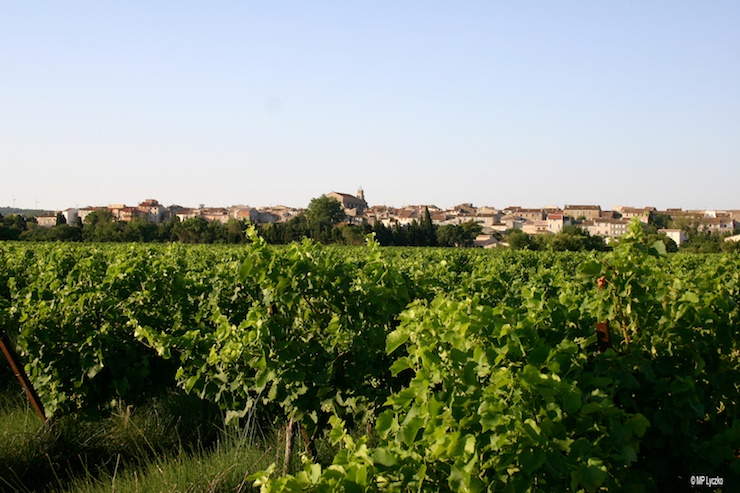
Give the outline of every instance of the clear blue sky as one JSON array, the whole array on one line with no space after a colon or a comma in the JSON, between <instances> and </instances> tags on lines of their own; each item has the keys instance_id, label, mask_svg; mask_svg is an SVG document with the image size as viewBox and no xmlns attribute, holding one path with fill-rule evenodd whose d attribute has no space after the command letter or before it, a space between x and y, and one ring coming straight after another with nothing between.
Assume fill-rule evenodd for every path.
<instances>
[{"instance_id":1,"label":"clear blue sky","mask_svg":"<svg viewBox=\"0 0 740 493\"><path fill-rule=\"evenodd\" d=\"M443 208L464 202L500 207L597 203L608 209L615 205L740 209L740 1L579 1L442 2L424 1L207 2L197 1L0 1L0 204L53 209L124 202L131 205L153 197L168 205L307 205L311 198L333 190L352 193L361 185L370 204L435 204Z\"/></svg>"}]
</instances>

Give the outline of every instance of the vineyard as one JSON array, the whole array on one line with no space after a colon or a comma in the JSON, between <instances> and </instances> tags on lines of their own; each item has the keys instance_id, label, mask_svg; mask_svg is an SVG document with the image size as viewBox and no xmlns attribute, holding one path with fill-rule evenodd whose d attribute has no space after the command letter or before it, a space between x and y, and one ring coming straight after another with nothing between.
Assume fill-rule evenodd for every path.
<instances>
[{"instance_id":1,"label":"vineyard","mask_svg":"<svg viewBox=\"0 0 740 493\"><path fill-rule=\"evenodd\" d=\"M722 476L726 492L740 483L740 256L670 254L658 243L646 246L637 226L610 253L569 253L459 249L381 248L370 239L364 248L329 247L308 242L273 248L251 230L248 246L23 244L0 242L0 322L11 338L51 419L70 413L105 413L122 403L133 406L164 390L177 388L218 405L235 427L260 418L302 430L306 447L303 469L287 471L279 462L250 478L264 491L677 491L689 489L690 475ZM326 436L339 450L329 464L317 462L310 443Z\"/></svg>"}]
</instances>

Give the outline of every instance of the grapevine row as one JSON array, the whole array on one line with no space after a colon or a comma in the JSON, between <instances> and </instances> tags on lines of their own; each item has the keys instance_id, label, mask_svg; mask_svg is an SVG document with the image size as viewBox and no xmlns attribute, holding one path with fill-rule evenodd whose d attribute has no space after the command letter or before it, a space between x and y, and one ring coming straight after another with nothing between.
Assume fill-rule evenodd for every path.
<instances>
[{"instance_id":1,"label":"grapevine row","mask_svg":"<svg viewBox=\"0 0 740 493\"><path fill-rule=\"evenodd\" d=\"M486 252L478 250L384 249L370 241L366 248L344 249L305 243L273 248L252 232L247 247L0 244L0 320L13 336L49 413L101 410L122 401L129 403L175 385L220 405L232 420L260 410L300 422L315 436L326 431L342 449L328 469L312 463L296 476L276 476L268 470L254 477L265 491L326 490L454 490L549 491L685 487L688 475L698 471L738 478L740 367L738 340L740 281L738 256L665 256L659 245L645 247L637 228L611 253ZM374 425L377 444L370 449L366 437L354 438L348 432L364 422ZM606 328L609 347L597 345L596 324Z\"/></svg>"}]
</instances>

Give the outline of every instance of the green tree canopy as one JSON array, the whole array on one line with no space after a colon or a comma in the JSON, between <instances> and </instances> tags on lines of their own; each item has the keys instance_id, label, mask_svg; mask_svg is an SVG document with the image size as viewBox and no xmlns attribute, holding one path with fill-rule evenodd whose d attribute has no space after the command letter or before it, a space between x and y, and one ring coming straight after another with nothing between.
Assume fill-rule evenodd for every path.
<instances>
[{"instance_id":1,"label":"green tree canopy","mask_svg":"<svg viewBox=\"0 0 740 493\"><path fill-rule=\"evenodd\" d=\"M478 224L472 221L457 225L450 224L439 226L436 231L437 243L439 246L452 247L459 246L468 247L472 246L475 239L482 231L482 227Z\"/></svg>"},{"instance_id":2,"label":"green tree canopy","mask_svg":"<svg viewBox=\"0 0 740 493\"><path fill-rule=\"evenodd\" d=\"M346 215L340 202L333 198L323 195L320 197L312 199L305 213L309 228L313 230L327 230L345 219Z\"/></svg>"},{"instance_id":3,"label":"green tree canopy","mask_svg":"<svg viewBox=\"0 0 740 493\"><path fill-rule=\"evenodd\" d=\"M511 248L517 250L521 250L525 249L530 250L536 250L538 247L537 243L532 239L531 235L528 234L518 229L511 229L507 231L507 240Z\"/></svg>"},{"instance_id":4,"label":"green tree canopy","mask_svg":"<svg viewBox=\"0 0 740 493\"><path fill-rule=\"evenodd\" d=\"M310 226L318 224L334 226L345 219L346 215L340 202L333 198L323 195L320 197L312 199L306 211L306 216Z\"/></svg>"}]
</instances>

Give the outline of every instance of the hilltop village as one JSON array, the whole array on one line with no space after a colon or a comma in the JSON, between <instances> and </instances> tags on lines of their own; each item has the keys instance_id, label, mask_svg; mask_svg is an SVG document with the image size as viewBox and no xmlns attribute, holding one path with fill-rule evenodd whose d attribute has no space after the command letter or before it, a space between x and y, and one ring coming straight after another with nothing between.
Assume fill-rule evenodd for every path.
<instances>
[{"instance_id":1,"label":"hilltop village","mask_svg":"<svg viewBox=\"0 0 740 493\"><path fill-rule=\"evenodd\" d=\"M677 208L658 210L654 207L616 206L607 211L597 204L566 204L562 207L548 206L529 208L510 206L501 209L488 206L477 207L467 202L445 210L431 204L398 206L369 206L363 190L359 189L355 194L332 192L323 195L340 203L345 215L345 223L354 225L382 223L385 227L406 226L422 220L427 212L434 226L459 225L472 222L480 226L481 235L475 240L478 246L490 247L497 245L497 234L512 230L519 230L530 235L554 234L562 231L565 226L577 225L592 236L601 236L607 241L623 236L631 219L636 217L646 225L654 224L680 247L687 239L685 226L690 224L696 231L720 234L734 240L734 235L740 227L740 210L684 210ZM231 219L256 224L265 224L286 222L304 213L306 209L283 206L253 207L238 205L227 207L207 207L202 204L195 208L173 205L166 207L154 199L148 199L135 206L119 204L97 207L69 208L61 212L35 217L39 227L50 227L58 225L60 214L68 225L83 224L90 214L97 211L108 211L115 220L129 222L136 220L157 224L173 220L184 221L195 218L227 224Z\"/></svg>"}]
</instances>

